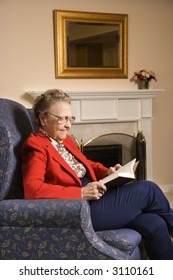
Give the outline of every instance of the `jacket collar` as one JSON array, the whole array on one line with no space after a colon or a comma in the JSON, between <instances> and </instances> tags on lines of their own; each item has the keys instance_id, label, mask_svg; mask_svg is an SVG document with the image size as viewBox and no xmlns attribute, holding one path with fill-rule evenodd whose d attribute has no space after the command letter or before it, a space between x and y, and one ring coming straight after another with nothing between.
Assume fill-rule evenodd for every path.
<instances>
[{"instance_id":1,"label":"jacket collar","mask_svg":"<svg viewBox=\"0 0 173 280\"><path fill-rule=\"evenodd\" d=\"M72 169L69 165L58 152L52 144L49 136L44 133L40 130L39 130L35 132L35 135L37 135L41 137L42 138L42 142L44 142L45 146L47 146L51 152L52 158L56 161L69 173L74 176L81 185L81 181L80 179ZM72 146L68 143L65 140L63 143L66 148L73 154L74 154L74 150ZM83 161L80 156L80 152L78 157L75 152L75 157L78 158L83 164Z\"/></svg>"}]
</instances>

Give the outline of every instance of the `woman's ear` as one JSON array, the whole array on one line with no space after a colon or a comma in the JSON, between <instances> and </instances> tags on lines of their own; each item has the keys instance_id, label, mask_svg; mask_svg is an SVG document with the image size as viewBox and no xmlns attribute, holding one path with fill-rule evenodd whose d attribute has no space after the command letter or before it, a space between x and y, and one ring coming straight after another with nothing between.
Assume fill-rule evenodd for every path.
<instances>
[{"instance_id":1,"label":"woman's ear","mask_svg":"<svg viewBox=\"0 0 173 280\"><path fill-rule=\"evenodd\" d=\"M44 126L46 125L46 121L45 116L43 113L40 113L39 116L39 118L41 126L45 127Z\"/></svg>"}]
</instances>

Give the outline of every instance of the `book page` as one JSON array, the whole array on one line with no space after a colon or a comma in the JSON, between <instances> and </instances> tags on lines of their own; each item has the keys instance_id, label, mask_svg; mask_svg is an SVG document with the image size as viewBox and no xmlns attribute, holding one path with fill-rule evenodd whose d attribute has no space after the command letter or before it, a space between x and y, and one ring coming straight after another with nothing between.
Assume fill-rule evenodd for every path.
<instances>
[{"instance_id":1,"label":"book page","mask_svg":"<svg viewBox=\"0 0 173 280\"><path fill-rule=\"evenodd\" d=\"M135 172L137 167L139 163L139 160L138 162L134 162L137 160L135 159L133 160L120 168L121 169L117 170L118 176L123 177L135 178Z\"/></svg>"}]
</instances>

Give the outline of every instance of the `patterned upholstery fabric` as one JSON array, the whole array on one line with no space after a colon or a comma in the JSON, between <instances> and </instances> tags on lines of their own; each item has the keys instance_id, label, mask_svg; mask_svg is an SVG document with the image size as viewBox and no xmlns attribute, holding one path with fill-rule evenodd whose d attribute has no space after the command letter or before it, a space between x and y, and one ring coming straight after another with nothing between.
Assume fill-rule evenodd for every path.
<instances>
[{"instance_id":1,"label":"patterned upholstery fabric","mask_svg":"<svg viewBox=\"0 0 173 280\"><path fill-rule=\"evenodd\" d=\"M23 199L23 191L20 166L20 151L22 143L26 138L34 129L35 125L32 121L32 110L28 110L18 103L7 99L0 99L0 260L15 259L49 259L140 259L141 257L139 246L141 242L141 236L135 231L128 229L123 229L99 232L95 232L92 226L90 214L90 208L87 201L77 200L65 200L51 199L29 200Z\"/></svg>"},{"instance_id":2,"label":"patterned upholstery fabric","mask_svg":"<svg viewBox=\"0 0 173 280\"><path fill-rule=\"evenodd\" d=\"M141 239L141 235L137 232L133 230L128 230L130 229L122 228L124 229L112 230L106 230L101 232L97 232L97 233L104 241L112 246L114 246L119 249L128 253L128 254L132 254L135 247L140 243ZM136 238L133 237L136 236Z\"/></svg>"},{"instance_id":3,"label":"patterned upholstery fabric","mask_svg":"<svg viewBox=\"0 0 173 280\"><path fill-rule=\"evenodd\" d=\"M0 99L0 160L0 200L10 198L23 198L23 192L21 176L20 165L20 151L22 142L23 142L32 130L32 125L30 121L28 111L21 105L16 102L10 100Z\"/></svg>"}]
</instances>

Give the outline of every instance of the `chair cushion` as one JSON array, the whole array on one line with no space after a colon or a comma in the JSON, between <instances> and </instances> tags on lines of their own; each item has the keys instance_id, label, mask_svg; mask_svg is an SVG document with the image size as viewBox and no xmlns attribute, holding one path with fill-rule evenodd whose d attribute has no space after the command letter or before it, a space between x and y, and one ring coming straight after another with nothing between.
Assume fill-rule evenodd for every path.
<instances>
[{"instance_id":1,"label":"chair cushion","mask_svg":"<svg viewBox=\"0 0 173 280\"><path fill-rule=\"evenodd\" d=\"M117 248L127 253L128 254L132 254L132 253L134 250L140 243L142 239L140 234L137 232L131 229L125 228L121 228L123 229L112 230L98 231L97 233L99 236L101 238L107 243L112 246Z\"/></svg>"}]
</instances>

